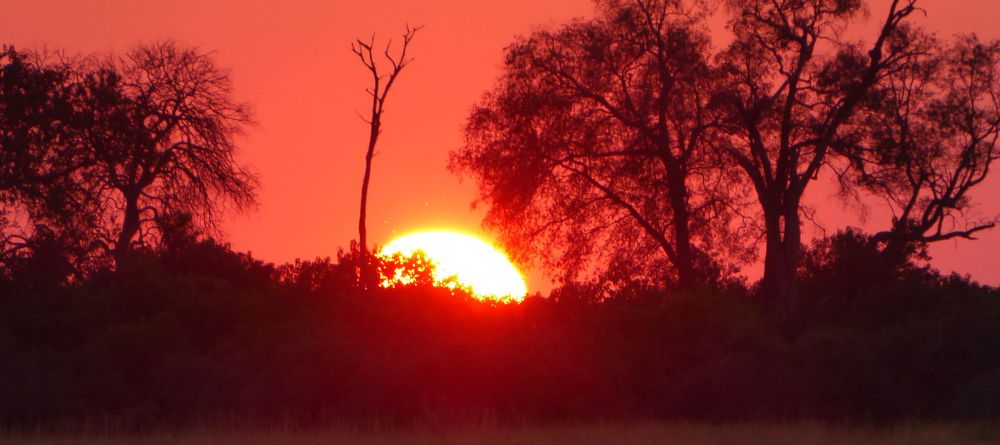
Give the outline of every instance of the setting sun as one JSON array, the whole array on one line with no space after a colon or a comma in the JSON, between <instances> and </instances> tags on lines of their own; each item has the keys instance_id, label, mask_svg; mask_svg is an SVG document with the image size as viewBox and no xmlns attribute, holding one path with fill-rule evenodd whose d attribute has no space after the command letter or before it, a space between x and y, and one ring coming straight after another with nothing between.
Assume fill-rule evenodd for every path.
<instances>
[{"instance_id":1,"label":"setting sun","mask_svg":"<svg viewBox=\"0 0 1000 445\"><path fill-rule=\"evenodd\" d=\"M468 286L477 297L489 299L522 301L527 291L526 285L522 276L505 255L491 244L470 235L447 231L431 231L410 234L393 240L381 250L381 255L390 256L399 253L407 257L417 251L422 251L436 266L434 276L436 280L443 280L454 276L460 285Z\"/></svg>"}]
</instances>

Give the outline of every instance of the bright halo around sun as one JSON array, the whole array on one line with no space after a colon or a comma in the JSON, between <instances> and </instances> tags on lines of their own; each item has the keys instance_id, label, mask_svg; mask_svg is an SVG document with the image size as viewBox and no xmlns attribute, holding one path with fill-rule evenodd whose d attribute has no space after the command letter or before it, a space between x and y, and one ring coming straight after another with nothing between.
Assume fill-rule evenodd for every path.
<instances>
[{"instance_id":1,"label":"bright halo around sun","mask_svg":"<svg viewBox=\"0 0 1000 445\"><path fill-rule=\"evenodd\" d=\"M391 256L398 253L408 257L418 250L423 252L435 265L433 276L435 280L442 281L453 276L460 285L469 287L474 295L482 299L494 299L504 301L522 301L527 292L526 285L522 276L509 260L506 255L490 244L476 237L451 231L429 231L410 234L393 240L380 250L380 256Z\"/></svg>"}]
</instances>

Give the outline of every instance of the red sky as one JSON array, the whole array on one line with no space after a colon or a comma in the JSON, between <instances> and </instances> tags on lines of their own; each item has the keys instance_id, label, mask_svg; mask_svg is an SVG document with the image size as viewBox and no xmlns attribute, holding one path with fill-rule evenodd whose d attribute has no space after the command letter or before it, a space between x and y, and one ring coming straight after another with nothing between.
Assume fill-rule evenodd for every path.
<instances>
[{"instance_id":1,"label":"red sky","mask_svg":"<svg viewBox=\"0 0 1000 445\"><path fill-rule=\"evenodd\" d=\"M262 175L259 210L231 217L225 228L234 247L275 262L332 255L356 235L357 203L368 129L356 113L366 111L369 77L348 46L354 38L375 35L379 42L399 35L405 24L424 25L410 49L417 60L403 73L388 102L369 199L369 238L383 245L396 234L429 228L457 229L489 238L480 228L482 212L469 209L476 190L471 180L462 183L446 169L447 153L462 143L461 127L471 106L491 87L499 72L504 48L515 36L593 13L588 0L512 0L491 2L386 0L380 1L194 1L150 2L127 0L5 1L0 21L4 42L23 48L63 49L73 53L121 51L137 43L169 38L216 52L218 63L231 69L238 99L253 103L259 124L242 142L242 157ZM977 32L982 38L999 38L1000 2L992 0L922 0L928 15L917 20L945 37L960 32ZM983 283L1000 285L1000 268L993 263L1000 248L999 229L974 242L962 241L940 243L931 250L938 268L968 273ZM859 225L823 188L815 188L809 198L828 232L848 223ZM977 193L981 212L990 216L1000 213L1000 177L996 176ZM890 0L872 0L870 25L884 13ZM531 290L547 290L549 286L538 272L527 274Z\"/></svg>"}]
</instances>

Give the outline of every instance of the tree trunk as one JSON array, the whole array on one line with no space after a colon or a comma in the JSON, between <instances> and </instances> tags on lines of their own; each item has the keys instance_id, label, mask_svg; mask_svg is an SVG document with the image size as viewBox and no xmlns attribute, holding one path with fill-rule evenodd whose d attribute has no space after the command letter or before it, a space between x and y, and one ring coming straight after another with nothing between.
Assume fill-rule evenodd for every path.
<instances>
[{"instance_id":1,"label":"tree trunk","mask_svg":"<svg viewBox=\"0 0 1000 445\"><path fill-rule=\"evenodd\" d=\"M798 268L801 250L801 223L799 213L799 200L796 199L786 203L784 214L784 228L783 247L785 260L782 279L783 283L783 291L781 295L787 315L792 315L797 311L798 301L798 288L797 284Z\"/></svg>"},{"instance_id":2,"label":"tree trunk","mask_svg":"<svg viewBox=\"0 0 1000 445\"><path fill-rule=\"evenodd\" d=\"M376 113L372 120L369 144L365 158L365 168L362 185L360 204L359 225L358 224L361 261L359 279L361 288L366 289L374 284L374 273L371 269L371 257L368 250L367 239L366 221L367 197L371 174L372 161L380 129L379 117Z\"/></svg>"},{"instance_id":3,"label":"tree trunk","mask_svg":"<svg viewBox=\"0 0 1000 445\"><path fill-rule=\"evenodd\" d=\"M764 209L765 235L766 244L765 251L764 271L761 283L761 290L763 295L770 300L778 300L784 292L783 272L786 268L781 229L781 215L777 208L765 205Z\"/></svg>"},{"instance_id":4,"label":"tree trunk","mask_svg":"<svg viewBox=\"0 0 1000 445\"><path fill-rule=\"evenodd\" d=\"M775 204L771 202L764 206L766 237L765 267L762 282L762 292L764 296L783 308L787 315L791 315L795 311L797 303L797 268L801 251L801 236L800 217L798 211L798 199L793 199L781 204Z\"/></svg>"},{"instance_id":5,"label":"tree trunk","mask_svg":"<svg viewBox=\"0 0 1000 445\"><path fill-rule=\"evenodd\" d=\"M690 236L690 215L688 207L688 192L684 179L684 175L678 174L668 177L670 190L669 195L670 203L674 216L673 220L675 249L676 255L675 265L679 279L677 283L679 290L691 290L699 281L695 268Z\"/></svg>"},{"instance_id":6,"label":"tree trunk","mask_svg":"<svg viewBox=\"0 0 1000 445\"><path fill-rule=\"evenodd\" d=\"M120 270L127 262L131 247L131 243L140 228L140 211L138 205L138 194L125 194L126 205L122 225L115 245L114 256L116 269Z\"/></svg>"}]
</instances>

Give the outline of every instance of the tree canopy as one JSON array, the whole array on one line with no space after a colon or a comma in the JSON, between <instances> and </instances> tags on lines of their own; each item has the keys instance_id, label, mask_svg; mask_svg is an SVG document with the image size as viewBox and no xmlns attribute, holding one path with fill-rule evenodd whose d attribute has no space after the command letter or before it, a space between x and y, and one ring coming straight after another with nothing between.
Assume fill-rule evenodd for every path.
<instances>
[{"instance_id":1,"label":"tree canopy","mask_svg":"<svg viewBox=\"0 0 1000 445\"><path fill-rule=\"evenodd\" d=\"M7 227L7 253L53 232L77 257L122 263L134 244L147 244L157 239L158 221L176 214L190 215L198 227L212 230L226 204L242 210L255 204L256 175L236 160L236 138L253 122L247 105L234 101L229 73L217 66L209 54L169 41L140 46L121 56L67 58L51 61L9 49L3 61L2 134L4 173L0 189L4 195L4 209L16 227Z\"/></svg>"},{"instance_id":2,"label":"tree canopy","mask_svg":"<svg viewBox=\"0 0 1000 445\"><path fill-rule=\"evenodd\" d=\"M504 241L523 257L540 257L570 280L595 270L609 278L619 268L645 275L657 283L671 283L685 288L712 279L718 264L743 255L727 209L739 200L740 183L715 172L718 162L714 128L719 118L710 105L715 74L709 59L709 38L698 11L693 13L680 2L600 2L598 19L575 22L555 31L540 31L517 41L508 49L504 72L498 84L473 110L466 128L466 146L452 155L452 169L472 174L479 182L482 197L489 205L486 223L504 235Z\"/></svg>"},{"instance_id":3,"label":"tree canopy","mask_svg":"<svg viewBox=\"0 0 1000 445\"><path fill-rule=\"evenodd\" d=\"M971 215L969 190L981 183L997 153L998 44L967 35L947 42L910 23L917 0L894 0L880 17L878 30L866 44L844 36L847 25L868 10L865 2L834 0L731 0L722 3L733 41L717 51L709 45L707 21L715 11L709 2L674 0L598 1L598 16L521 38L508 48L502 76L469 115L464 146L452 154L452 167L477 179L481 199L488 207L486 220L522 258L540 259L569 279L591 271L607 278L623 268L652 281L672 283L683 289L714 282L750 259L758 239L764 250L763 295L794 305L804 220L811 214L802 199L809 186L825 175L839 179L842 194L865 204L886 201L897 217L871 240L888 250L913 251L906 246L971 234L992 227L994 220Z\"/></svg>"}]
</instances>

